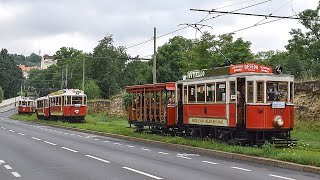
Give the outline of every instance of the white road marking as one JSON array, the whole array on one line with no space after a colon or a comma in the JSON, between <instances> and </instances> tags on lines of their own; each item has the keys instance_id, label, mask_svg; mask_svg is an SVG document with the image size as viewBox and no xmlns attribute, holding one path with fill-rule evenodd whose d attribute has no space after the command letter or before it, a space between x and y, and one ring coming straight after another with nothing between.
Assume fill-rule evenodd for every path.
<instances>
[{"instance_id":1,"label":"white road marking","mask_svg":"<svg viewBox=\"0 0 320 180\"><path fill-rule=\"evenodd\" d=\"M12 169L12 167L8 165L4 165L5 168L8 169Z\"/></svg>"},{"instance_id":2,"label":"white road marking","mask_svg":"<svg viewBox=\"0 0 320 180\"><path fill-rule=\"evenodd\" d=\"M103 141L106 142L111 142L109 141L105 140L107 141Z\"/></svg>"},{"instance_id":3,"label":"white road marking","mask_svg":"<svg viewBox=\"0 0 320 180\"><path fill-rule=\"evenodd\" d=\"M55 145L57 144L47 141L43 141L46 143L51 145Z\"/></svg>"},{"instance_id":4,"label":"white road marking","mask_svg":"<svg viewBox=\"0 0 320 180\"><path fill-rule=\"evenodd\" d=\"M290 178L276 175L270 174L269 175L269 176L283 179L290 180L296 180L291 178Z\"/></svg>"},{"instance_id":5,"label":"white road marking","mask_svg":"<svg viewBox=\"0 0 320 180\"><path fill-rule=\"evenodd\" d=\"M64 147L60 147L63 149L73 152L78 152L78 151L68 148Z\"/></svg>"},{"instance_id":6,"label":"white road marking","mask_svg":"<svg viewBox=\"0 0 320 180\"><path fill-rule=\"evenodd\" d=\"M146 151L152 151L150 149L142 148L139 149Z\"/></svg>"},{"instance_id":7,"label":"white road marking","mask_svg":"<svg viewBox=\"0 0 320 180\"><path fill-rule=\"evenodd\" d=\"M135 172L149 177L159 180L163 179L163 178L152 175L141 171L137 170L127 167L122 167L122 168Z\"/></svg>"},{"instance_id":8,"label":"white road marking","mask_svg":"<svg viewBox=\"0 0 320 180\"><path fill-rule=\"evenodd\" d=\"M88 155L84 155L93 159L95 159L106 163L110 163L110 161L105 160L94 156Z\"/></svg>"},{"instance_id":9,"label":"white road marking","mask_svg":"<svg viewBox=\"0 0 320 180\"><path fill-rule=\"evenodd\" d=\"M78 135L76 136L81 137L82 137L84 136Z\"/></svg>"},{"instance_id":10,"label":"white road marking","mask_svg":"<svg viewBox=\"0 0 320 180\"><path fill-rule=\"evenodd\" d=\"M3 129L7 129L5 127L1 127Z\"/></svg>"},{"instance_id":11,"label":"white road marking","mask_svg":"<svg viewBox=\"0 0 320 180\"><path fill-rule=\"evenodd\" d=\"M99 141L101 139L94 139L95 141Z\"/></svg>"},{"instance_id":12,"label":"white road marking","mask_svg":"<svg viewBox=\"0 0 320 180\"><path fill-rule=\"evenodd\" d=\"M182 156L178 156L176 157L187 159L191 160L193 158Z\"/></svg>"},{"instance_id":13,"label":"white road marking","mask_svg":"<svg viewBox=\"0 0 320 180\"><path fill-rule=\"evenodd\" d=\"M8 130L11 132L16 132L13 130Z\"/></svg>"},{"instance_id":14,"label":"white road marking","mask_svg":"<svg viewBox=\"0 0 320 180\"><path fill-rule=\"evenodd\" d=\"M231 168L240 170L244 171L248 171L249 172L253 170L237 167L231 167Z\"/></svg>"},{"instance_id":15,"label":"white road marking","mask_svg":"<svg viewBox=\"0 0 320 180\"><path fill-rule=\"evenodd\" d=\"M71 134L69 135L74 136L76 134Z\"/></svg>"},{"instance_id":16,"label":"white road marking","mask_svg":"<svg viewBox=\"0 0 320 180\"><path fill-rule=\"evenodd\" d=\"M16 172L12 172L12 174L16 177L21 177L21 175L20 174Z\"/></svg>"},{"instance_id":17,"label":"white road marking","mask_svg":"<svg viewBox=\"0 0 320 180\"><path fill-rule=\"evenodd\" d=\"M168 155L170 153L162 152L157 152L160 154Z\"/></svg>"},{"instance_id":18,"label":"white road marking","mask_svg":"<svg viewBox=\"0 0 320 180\"><path fill-rule=\"evenodd\" d=\"M218 163L208 161L202 161L202 162L210 164L214 164L215 165L220 163Z\"/></svg>"},{"instance_id":19,"label":"white road marking","mask_svg":"<svg viewBox=\"0 0 320 180\"><path fill-rule=\"evenodd\" d=\"M67 135L68 134L70 133L63 133Z\"/></svg>"},{"instance_id":20,"label":"white road marking","mask_svg":"<svg viewBox=\"0 0 320 180\"><path fill-rule=\"evenodd\" d=\"M34 137L30 137L33 139L40 141L41 139Z\"/></svg>"},{"instance_id":21,"label":"white road marking","mask_svg":"<svg viewBox=\"0 0 320 180\"><path fill-rule=\"evenodd\" d=\"M131 148L136 147L131 145L126 145L126 146Z\"/></svg>"},{"instance_id":22,"label":"white road marking","mask_svg":"<svg viewBox=\"0 0 320 180\"><path fill-rule=\"evenodd\" d=\"M24 136L22 135L26 135L22 133L18 133L18 134Z\"/></svg>"},{"instance_id":23,"label":"white road marking","mask_svg":"<svg viewBox=\"0 0 320 180\"><path fill-rule=\"evenodd\" d=\"M1 160L0 161L0 165L3 163L5 163L5 161Z\"/></svg>"},{"instance_id":24,"label":"white road marking","mask_svg":"<svg viewBox=\"0 0 320 180\"><path fill-rule=\"evenodd\" d=\"M116 145L121 145L121 143L113 143Z\"/></svg>"}]
</instances>

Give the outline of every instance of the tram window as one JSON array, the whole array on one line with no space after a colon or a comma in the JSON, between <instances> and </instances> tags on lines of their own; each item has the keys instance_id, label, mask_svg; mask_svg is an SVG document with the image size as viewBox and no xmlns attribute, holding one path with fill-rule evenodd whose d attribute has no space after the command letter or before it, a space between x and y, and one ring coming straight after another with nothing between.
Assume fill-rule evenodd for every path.
<instances>
[{"instance_id":1,"label":"tram window","mask_svg":"<svg viewBox=\"0 0 320 180\"><path fill-rule=\"evenodd\" d=\"M267 101L279 101L286 102L288 94L287 95L288 90L288 86L287 82L268 82L267 85Z\"/></svg>"},{"instance_id":2,"label":"tram window","mask_svg":"<svg viewBox=\"0 0 320 180\"><path fill-rule=\"evenodd\" d=\"M257 84L257 102L262 103L264 102L264 82L260 81L258 81Z\"/></svg>"},{"instance_id":3,"label":"tram window","mask_svg":"<svg viewBox=\"0 0 320 180\"><path fill-rule=\"evenodd\" d=\"M66 104L70 105L71 103L71 96L66 96L67 102Z\"/></svg>"},{"instance_id":4,"label":"tram window","mask_svg":"<svg viewBox=\"0 0 320 180\"><path fill-rule=\"evenodd\" d=\"M185 105L187 102L187 86L184 86L184 101L183 101Z\"/></svg>"},{"instance_id":5,"label":"tram window","mask_svg":"<svg viewBox=\"0 0 320 180\"><path fill-rule=\"evenodd\" d=\"M188 88L188 103L195 103L195 97L196 93L195 89L195 85L189 85Z\"/></svg>"},{"instance_id":6,"label":"tram window","mask_svg":"<svg viewBox=\"0 0 320 180\"><path fill-rule=\"evenodd\" d=\"M226 86L225 82L221 83L217 83L216 94L216 100L219 101L225 102L226 100Z\"/></svg>"},{"instance_id":7,"label":"tram window","mask_svg":"<svg viewBox=\"0 0 320 180\"><path fill-rule=\"evenodd\" d=\"M72 99L72 104L82 104L82 97L77 96L73 96Z\"/></svg>"},{"instance_id":8,"label":"tram window","mask_svg":"<svg viewBox=\"0 0 320 180\"><path fill-rule=\"evenodd\" d=\"M205 86L204 84L200 84L202 85L197 85L197 103L204 103L205 99L205 88L204 90Z\"/></svg>"},{"instance_id":9,"label":"tram window","mask_svg":"<svg viewBox=\"0 0 320 180\"><path fill-rule=\"evenodd\" d=\"M253 86L253 81L248 81L247 84L247 96L248 94L247 98L247 102L249 103L253 103L253 89L254 91Z\"/></svg>"},{"instance_id":10,"label":"tram window","mask_svg":"<svg viewBox=\"0 0 320 180\"><path fill-rule=\"evenodd\" d=\"M208 84L206 85L207 91L206 96L207 94L206 101L209 102L214 102L215 100L215 84Z\"/></svg>"},{"instance_id":11,"label":"tram window","mask_svg":"<svg viewBox=\"0 0 320 180\"><path fill-rule=\"evenodd\" d=\"M235 102L237 96L236 95L235 82L234 81L230 81L230 102Z\"/></svg>"},{"instance_id":12,"label":"tram window","mask_svg":"<svg viewBox=\"0 0 320 180\"><path fill-rule=\"evenodd\" d=\"M293 97L294 93L294 89L293 82L290 82L290 103L293 103L294 95Z\"/></svg>"}]
</instances>

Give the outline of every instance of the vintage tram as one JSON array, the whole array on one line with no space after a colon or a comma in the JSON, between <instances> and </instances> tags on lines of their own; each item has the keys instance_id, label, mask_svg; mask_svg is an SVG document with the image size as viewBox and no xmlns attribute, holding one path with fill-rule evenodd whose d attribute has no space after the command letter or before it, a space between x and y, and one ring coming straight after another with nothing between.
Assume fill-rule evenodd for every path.
<instances>
[{"instance_id":1,"label":"vintage tram","mask_svg":"<svg viewBox=\"0 0 320 180\"><path fill-rule=\"evenodd\" d=\"M70 121L83 121L87 113L87 97L84 93L83 91L76 89L66 89L51 93L47 96L39 98L35 101L37 102L36 109L37 114L38 118L51 119L60 119Z\"/></svg>"},{"instance_id":2,"label":"vintage tram","mask_svg":"<svg viewBox=\"0 0 320 180\"><path fill-rule=\"evenodd\" d=\"M18 105L18 114L30 114L34 113L35 109L34 102L34 100L28 97L23 97L19 100Z\"/></svg>"},{"instance_id":3,"label":"vintage tram","mask_svg":"<svg viewBox=\"0 0 320 180\"><path fill-rule=\"evenodd\" d=\"M180 81L172 83L165 83L129 86L126 87L126 91L132 95L132 100L129 110L129 123L135 125L138 130L143 130L146 125L153 131L168 133L178 133L196 137L210 137L224 140L231 143L252 144L262 145L267 141L283 145L294 144L297 142L291 139L290 134L294 126L294 105L293 101L294 87L294 77L290 75L286 75L279 73L273 73L271 67L252 63L247 63L202 70L191 71Z\"/></svg>"}]
</instances>

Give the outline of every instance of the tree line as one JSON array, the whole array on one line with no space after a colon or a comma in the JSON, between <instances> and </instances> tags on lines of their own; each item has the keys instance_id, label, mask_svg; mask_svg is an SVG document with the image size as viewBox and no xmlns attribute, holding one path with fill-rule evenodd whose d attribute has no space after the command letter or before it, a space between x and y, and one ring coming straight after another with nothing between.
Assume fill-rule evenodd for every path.
<instances>
[{"instance_id":1,"label":"tree line","mask_svg":"<svg viewBox=\"0 0 320 180\"><path fill-rule=\"evenodd\" d=\"M273 67L280 65L284 68L284 73L292 74L299 79L313 77L317 77L320 72L320 41L319 7L315 10L306 10L299 14L302 20L300 22L306 30L296 29L290 31L291 38L286 46L284 51L268 51L253 53L250 48L251 42L240 38L236 38L231 34L217 36L206 32L199 39L190 39L180 36L175 36L162 46L158 47L156 56L157 60L157 82L164 82L177 81L190 70L211 68L217 66L221 66L230 61L234 64L240 63L253 62L269 65ZM43 95L49 92L63 88L78 88L82 89L82 74L83 66L85 66L85 82L84 87L86 92L90 98L109 98L123 90L125 86L139 84L152 83L152 61L144 62L131 59L124 46L115 46L112 35L109 34L99 41L93 52L88 53L69 47L63 47L54 54L54 58L57 63L44 70L31 70L27 84Z\"/></svg>"}]
</instances>

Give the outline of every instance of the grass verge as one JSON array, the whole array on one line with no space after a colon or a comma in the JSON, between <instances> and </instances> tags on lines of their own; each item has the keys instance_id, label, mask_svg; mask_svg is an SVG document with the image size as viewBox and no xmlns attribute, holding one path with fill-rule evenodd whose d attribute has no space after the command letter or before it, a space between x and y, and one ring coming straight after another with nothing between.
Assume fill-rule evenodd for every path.
<instances>
[{"instance_id":1,"label":"grass verge","mask_svg":"<svg viewBox=\"0 0 320 180\"><path fill-rule=\"evenodd\" d=\"M171 143L203 148L223 151L248 155L269 158L302 164L316 166L320 167L320 138L319 140L320 130L317 128L312 128L312 126L305 126L303 122L296 123L296 129L292 132L292 136L298 140L298 146L293 148L292 147L286 148L276 148L272 145L266 145L260 148L258 147L246 147L229 145L215 140L198 140L181 137L163 136L146 133L138 133L134 132L134 128L128 128L128 122L124 119L101 114L91 114L86 116L86 123L70 123L59 121L50 121L38 120L35 115L30 116L14 115L13 114L12 119L36 122L77 128L95 131L104 132L123 135Z\"/></svg>"}]
</instances>

